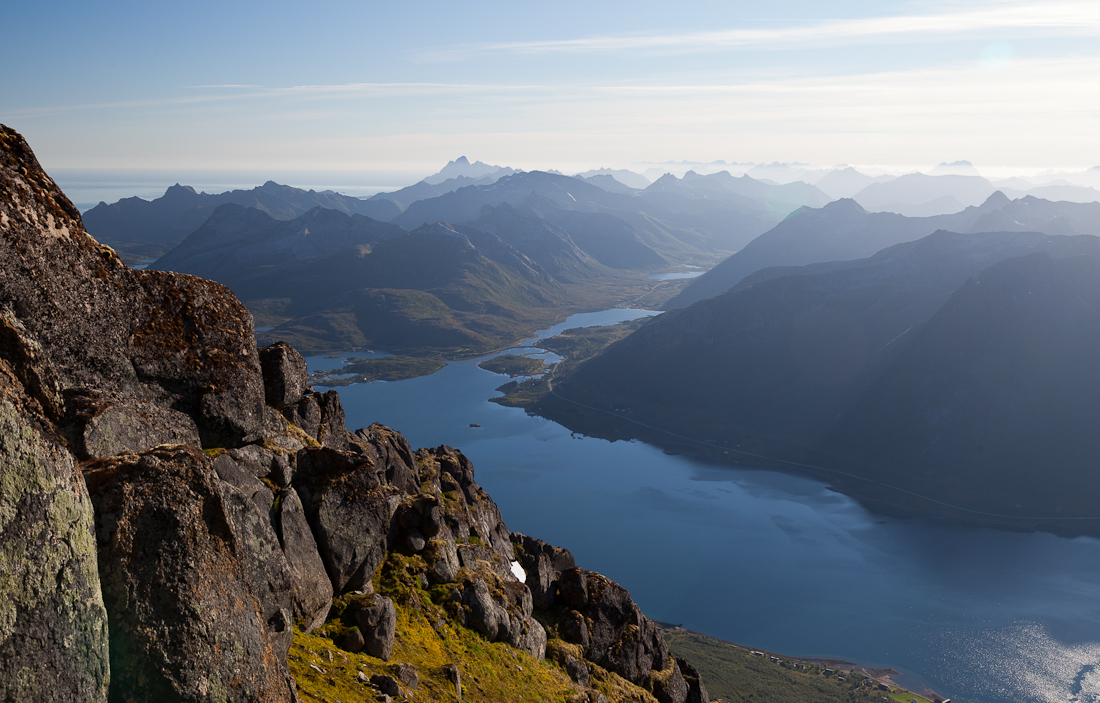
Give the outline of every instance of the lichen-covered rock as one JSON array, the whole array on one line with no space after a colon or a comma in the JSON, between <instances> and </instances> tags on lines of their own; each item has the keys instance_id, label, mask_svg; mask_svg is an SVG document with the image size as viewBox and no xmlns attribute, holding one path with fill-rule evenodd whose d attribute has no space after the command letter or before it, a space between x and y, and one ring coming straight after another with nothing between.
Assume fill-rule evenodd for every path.
<instances>
[{"instance_id":1,"label":"lichen-covered rock","mask_svg":"<svg viewBox=\"0 0 1100 703\"><path fill-rule=\"evenodd\" d=\"M566 640L583 645L585 658L609 670L638 685L646 685L652 670L660 672L670 666L668 649L655 624L643 615L628 593L622 586L599 574L575 567L562 571L558 585L559 631Z\"/></svg>"},{"instance_id":2,"label":"lichen-covered rock","mask_svg":"<svg viewBox=\"0 0 1100 703\"><path fill-rule=\"evenodd\" d=\"M227 452L239 466L253 476L260 479L267 478L280 487L289 486L291 474L291 467L287 457L283 454L265 449L262 445L250 444L240 447L231 449Z\"/></svg>"},{"instance_id":3,"label":"lichen-covered rock","mask_svg":"<svg viewBox=\"0 0 1100 703\"><path fill-rule=\"evenodd\" d=\"M172 408L192 417L206 446L228 446L258 432L262 425L263 387L250 312L223 286L191 276L129 269L110 249L99 244L84 231L78 212L41 168L25 141L15 132L0 125L0 305L19 326L45 363L19 363L24 373L42 377L33 384L24 383L32 397L45 398L65 390L95 390L117 393ZM47 408L46 415L54 420L60 419Z\"/></svg>"},{"instance_id":4,"label":"lichen-covered rock","mask_svg":"<svg viewBox=\"0 0 1100 703\"><path fill-rule=\"evenodd\" d=\"M434 499L440 513L439 524L445 525L437 536L455 542L460 564L474 569L478 568L477 562L484 561L503 580L515 582L516 578L511 569L511 564L515 559L515 551L511 541L511 534L504 524L499 509L489 496L474 482L472 465L462 453L449 447L443 446L433 449L420 449L414 454L420 485L432 487L423 494ZM428 529L422 520L420 530Z\"/></svg>"},{"instance_id":5,"label":"lichen-covered rock","mask_svg":"<svg viewBox=\"0 0 1100 703\"><path fill-rule=\"evenodd\" d=\"M292 701L293 695L284 653L291 626L284 607L264 601L283 597L272 588L281 571L264 563L279 559L263 534L263 520L250 495L219 478L207 457L192 446L184 445L87 463L84 473L95 508L100 575L110 624L111 658L111 698L117 700L246 701Z\"/></svg>"},{"instance_id":6,"label":"lichen-covered rock","mask_svg":"<svg viewBox=\"0 0 1100 703\"><path fill-rule=\"evenodd\" d=\"M688 686L674 657L670 657L664 670L651 672L651 691L659 703L685 703L689 694Z\"/></svg>"},{"instance_id":7,"label":"lichen-covered rock","mask_svg":"<svg viewBox=\"0 0 1100 703\"><path fill-rule=\"evenodd\" d=\"M413 495L419 493L419 483L416 469L417 465L413 452L407 440L399 433L376 422L368 428L358 430L348 436L351 451L361 452L370 457L382 474L384 482L406 494Z\"/></svg>"},{"instance_id":8,"label":"lichen-covered rock","mask_svg":"<svg viewBox=\"0 0 1100 703\"><path fill-rule=\"evenodd\" d=\"M259 355L264 382L265 398L267 404L277 409L281 409L299 402L309 388L307 364L301 354L290 345L284 342L278 342L259 349Z\"/></svg>"},{"instance_id":9,"label":"lichen-covered rock","mask_svg":"<svg viewBox=\"0 0 1100 703\"><path fill-rule=\"evenodd\" d=\"M256 351L252 316L227 288L216 283L188 275L151 271L132 271L138 290L132 312L134 325L127 352L133 367L145 388L145 394L165 405L169 405L194 417L205 447L233 446L259 437L263 424L264 390Z\"/></svg>"},{"instance_id":10,"label":"lichen-covered rock","mask_svg":"<svg viewBox=\"0 0 1100 703\"><path fill-rule=\"evenodd\" d=\"M383 560L387 544L390 520L387 492L380 482L373 463L366 455L326 448L306 448L298 453L294 483L335 593L339 594L363 588Z\"/></svg>"},{"instance_id":11,"label":"lichen-covered rock","mask_svg":"<svg viewBox=\"0 0 1100 703\"><path fill-rule=\"evenodd\" d=\"M30 410L35 404L26 394L6 360L0 359L0 699L15 701L107 701L109 671L107 614L102 601L96 558L92 506L82 477L58 438L50 431L44 417Z\"/></svg>"},{"instance_id":12,"label":"lichen-covered rock","mask_svg":"<svg viewBox=\"0 0 1100 703\"><path fill-rule=\"evenodd\" d=\"M77 390L65 394L66 413L62 423L62 431L68 441L69 448L81 459L109 457L126 452L140 452L163 444L200 443L198 428L189 415L167 407L121 394L91 390Z\"/></svg>"},{"instance_id":13,"label":"lichen-covered rock","mask_svg":"<svg viewBox=\"0 0 1100 703\"><path fill-rule=\"evenodd\" d=\"M440 539L429 541L426 546L426 551L425 555L429 563L428 575L433 582L438 584L454 582L459 572L461 566L458 560L457 551L453 540Z\"/></svg>"}]
</instances>

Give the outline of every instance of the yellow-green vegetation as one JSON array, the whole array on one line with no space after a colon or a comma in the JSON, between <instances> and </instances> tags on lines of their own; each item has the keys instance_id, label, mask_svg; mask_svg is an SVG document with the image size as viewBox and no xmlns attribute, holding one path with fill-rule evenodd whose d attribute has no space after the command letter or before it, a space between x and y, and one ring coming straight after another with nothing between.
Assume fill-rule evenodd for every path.
<instances>
[{"instance_id":1,"label":"yellow-green vegetation","mask_svg":"<svg viewBox=\"0 0 1100 703\"><path fill-rule=\"evenodd\" d=\"M523 376L532 376L544 373L548 369L545 361L541 359L531 358L525 355L504 354L481 362L477 365L483 369L496 373L512 377Z\"/></svg>"},{"instance_id":2,"label":"yellow-green vegetation","mask_svg":"<svg viewBox=\"0 0 1100 703\"><path fill-rule=\"evenodd\" d=\"M915 700L919 703L932 703L929 699L911 692L903 690L893 690L887 695L892 699L901 703L910 703Z\"/></svg>"},{"instance_id":3,"label":"yellow-green vegetation","mask_svg":"<svg viewBox=\"0 0 1100 703\"><path fill-rule=\"evenodd\" d=\"M915 698L922 703L929 703L925 698L894 688L894 694L879 690L877 681L850 667L837 666L832 669L806 661L780 658L774 663L768 654L754 655L751 650L686 630L675 629L663 632L671 652L689 661L700 671L711 699L725 698L732 702L751 701L755 703L881 703L889 697L907 703Z\"/></svg>"},{"instance_id":4,"label":"yellow-green vegetation","mask_svg":"<svg viewBox=\"0 0 1100 703\"><path fill-rule=\"evenodd\" d=\"M445 667L455 664L461 673L462 701L479 702L578 703L589 700L584 689L571 681L560 664L569 655L581 659L580 647L553 638L549 641L543 662L503 642L488 642L482 635L459 624L456 618L465 607L451 596L456 584L437 585L425 590L418 576L426 565L421 556L406 556L390 552L371 583L376 591L393 599L397 616L396 633L391 659L386 662L363 653L344 652L335 645L355 624L349 616L359 600L370 600L372 596L348 595L335 599L328 622L308 635L296 628L288 662L303 701L321 703L374 701L376 691L356 678L361 671L367 680L374 675L395 675L396 664L412 664L418 673L419 683L406 699L425 701L457 701L455 686ZM610 703L628 701L655 702L650 694L618 676L594 665L589 686L603 694Z\"/></svg>"},{"instance_id":5,"label":"yellow-green vegetation","mask_svg":"<svg viewBox=\"0 0 1100 703\"><path fill-rule=\"evenodd\" d=\"M435 587L430 594L413 575L424 563L419 557L405 557L390 553L374 579L375 589L394 599L397 616L396 634L390 663L365 655L340 651L333 643L352 626L341 617L356 598L370 598L366 596L340 598L335 601L330 620L315 632L308 635L296 631L290 657L291 670L297 680L301 697L306 701L345 701L374 700L373 689L355 679L357 675L393 674L391 663L409 663L416 667L420 679L414 694L417 700L445 701L457 699L455 687L444 667L453 663L460 670L464 701L521 701L544 702L565 700L576 689L563 671L549 662L539 662L529 655L505 644L487 642L481 635L454 622L443 607L433 602L433 596L442 603L450 593L446 587Z\"/></svg>"},{"instance_id":6,"label":"yellow-green vegetation","mask_svg":"<svg viewBox=\"0 0 1100 703\"><path fill-rule=\"evenodd\" d=\"M416 667L420 682L413 692L416 700L439 701L457 701L455 686L443 668L454 663L462 673L463 701L526 701L545 703L568 700L578 689L560 668L547 661L539 662L529 655L502 643L489 643L477 633L446 620L434 628L429 620L432 609L397 605L397 632L390 664L364 654L352 654L338 649L329 637L340 627L338 620L308 635L296 630L289 660L303 701L373 701L375 691L355 678L360 671L368 677L378 674L393 674L391 663L408 663ZM311 669L311 664L322 670Z\"/></svg>"},{"instance_id":7,"label":"yellow-green vegetation","mask_svg":"<svg viewBox=\"0 0 1100 703\"><path fill-rule=\"evenodd\" d=\"M326 386L339 386L378 380L389 381L397 381L431 374L446 366L445 362L436 358L413 358L402 356L395 356L378 359L354 359L343 368L317 372L310 375L312 384ZM331 374L356 374L352 377L334 378Z\"/></svg>"}]
</instances>

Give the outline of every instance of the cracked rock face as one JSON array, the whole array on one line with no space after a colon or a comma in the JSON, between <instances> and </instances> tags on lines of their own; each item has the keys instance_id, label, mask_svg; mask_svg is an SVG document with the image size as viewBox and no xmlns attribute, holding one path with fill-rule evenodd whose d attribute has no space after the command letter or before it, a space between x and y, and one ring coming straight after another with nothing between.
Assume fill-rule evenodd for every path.
<instances>
[{"instance_id":1,"label":"cracked rock face","mask_svg":"<svg viewBox=\"0 0 1100 703\"><path fill-rule=\"evenodd\" d=\"M226 700L293 701L286 659L291 633L289 574L277 540L267 524L268 514L257 506L250 490L221 479L208 458L193 446L181 445L89 463L85 471L96 514L95 522L104 599L110 621L111 683L112 699L207 701Z\"/></svg>"}]
</instances>

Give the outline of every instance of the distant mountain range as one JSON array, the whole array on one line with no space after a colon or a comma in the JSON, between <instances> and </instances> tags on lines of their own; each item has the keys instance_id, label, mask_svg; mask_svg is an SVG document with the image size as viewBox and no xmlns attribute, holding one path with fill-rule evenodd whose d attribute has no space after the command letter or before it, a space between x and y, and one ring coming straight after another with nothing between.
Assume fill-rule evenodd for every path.
<instances>
[{"instance_id":1,"label":"distant mountain range","mask_svg":"<svg viewBox=\"0 0 1100 703\"><path fill-rule=\"evenodd\" d=\"M576 177L587 180L596 177L609 177L631 189L640 190L644 189L650 185L651 181L643 175L624 169L615 169L603 168L601 169L595 169L576 174Z\"/></svg>"},{"instance_id":2,"label":"distant mountain range","mask_svg":"<svg viewBox=\"0 0 1100 703\"><path fill-rule=\"evenodd\" d=\"M111 205L101 203L82 215L85 226L98 240L116 249L127 263L135 264L144 259L155 259L176 245L203 224L219 205L231 204L258 209L276 219L291 220L318 206L348 214L358 214L380 220L389 220L401 213L398 207L387 201L367 201L329 191L321 192L309 191L269 182L250 190L236 190L215 195L196 192L193 188L177 184L167 189L164 196L151 201L135 197L123 199Z\"/></svg>"},{"instance_id":3,"label":"distant mountain range","mask_svg":"<svg viewBox=\"0 0 1100 703\"><path fill-rule=\"evenodd\" d=\"M561 211L534 197L517 209L506 203L482 209L481 216L468 225L426 224L409 232L399 225L318 207L291 221L280 221L258 210L230 204L219 206L204 224L149 268L196 275L226 284L252 310L260 326L278 324L276 331L261 336L290 340L299 348L312 351L371 346L393 351L457 355L489 350L516 341L532 330L555 322L561 315L612 296L624 284L645 293L645 272L669 266L666 260L643 242L628 223L605 213Z\"/></svg>"},{"instance_id":4,"label":"distant mountain range","mask_svg":"<svg viewBox=\"0 0 1100 703\"><path fill-rule=\"evenodd\" d=\"M490 177L496 179L516 172L512 168L486 164L480 161L470 163L466 156L462 156L450 162L435 175L427 177L424 182L434 185L438 185L455 178L462 178L479 179Z\"/></svg>"},{"instance_id":5,"label":"distant mountain range","mask_svg":"<svg viewBox=\"0 0 1100 703\"><path fill-rule=\"evenodd\" d=\"M1090 469L1094 440L1080 425L1100 415L1100 378L1092 351L1100 340L1100 238L1090 236L1055 236L1032 232L937 233L889 248L867 259L760 270L730 291L658 317L574 370L556 386L561 398L624 415L637 423L771 457L824 466L895 486L964 508L1014 516L1100 512L1091 496L1100 488L1100 475ZM870 492L879 499L915 506L922 501L886 488ZM563 401L553 401L548 414L568 418L573 408ZM835 479L849 489L869 493L868 484ZM968 462L995 443L997 447L973 467ZM1028 474L1043 487L1027 491L1023 482ZM1089 438L1077 442L1069 427ZM660 433L648 433L647 438L662 442ZM1046 467L1037 479L1034 463ZM935 477L953 474L951 483ZM997 482L1001 472L1012 481Z\"/></svg>"},{"instance_id":6,"label":"distant mountain range","mask_svg":"<svg viewBox=\"0 0 1100 703\"><path fill-rule=\"evenodd\" d=\"M983 203L954 214L929 217L910 217L884 212L869 212L852 199L842 199L818 208L805 208L794 213L771 230L759 236L739 251L689 283L682 292L667 303L670 308L683 307L726 290L759 269L778 266L797 266L828 261L841 261L866 257L888 246L917 239L939 229L962 232L1005 231L1033 231L1051 234L1100 234L1100 203L1053 202L1029 196L1011 201L1002 193L996 191Z\"/></svg>"}]
</instances>

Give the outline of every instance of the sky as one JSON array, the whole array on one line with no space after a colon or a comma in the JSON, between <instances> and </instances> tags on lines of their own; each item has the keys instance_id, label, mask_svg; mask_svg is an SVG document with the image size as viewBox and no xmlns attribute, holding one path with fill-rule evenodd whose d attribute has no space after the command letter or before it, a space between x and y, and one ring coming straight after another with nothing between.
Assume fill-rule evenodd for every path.
<instances>
[{"instance_id":1,"label":"sky","mask_svg":"<svg viewBox=\"0 0 1100 703\"><path fill-rule=\"evenodd\" d=\"M0 46L0 122L24 133L47 169L301 170L434 172L458 156L526 169L578 170L665 161L800 162L824 167L843 163L905 172L963 159L994 175L1100 165L1100 3L1093 0L930 2L668 1L516 3L395 2L89 2L38 0L8 4L4 9L5 39Z\"/></svg>"}]
</instances>

